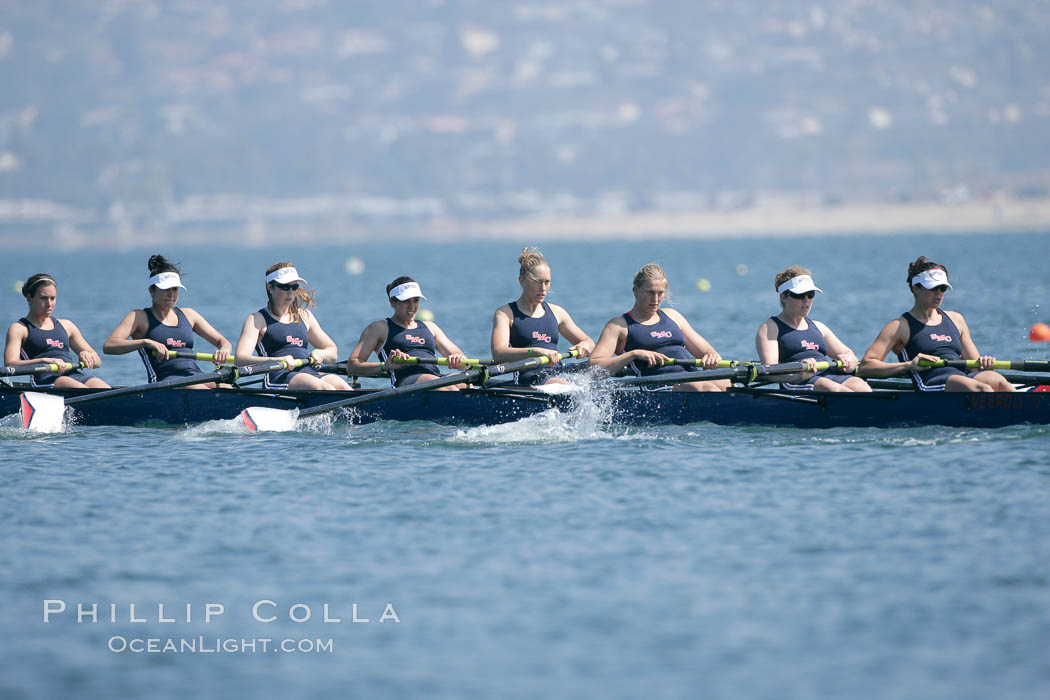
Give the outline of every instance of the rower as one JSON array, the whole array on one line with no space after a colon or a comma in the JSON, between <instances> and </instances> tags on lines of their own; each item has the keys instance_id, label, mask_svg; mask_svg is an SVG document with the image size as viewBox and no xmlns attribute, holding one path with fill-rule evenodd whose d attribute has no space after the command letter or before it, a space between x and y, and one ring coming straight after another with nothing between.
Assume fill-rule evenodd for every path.
<instances>
[{"instance_id":1,"label":"rower","mask_svg":"<svg viewBox=\"0 0 1050 700\"><path fill-rule=\"evenodd\" d=\"M310 360L315 364L337 361L338 348L309 309L316 306L313 291L306 288L306 280L301 277L291 262L283 261L270 266L266 271L265 288L268 299L266 306L248 316L244 322L235 355L236 365L241 366L273 360ZM296 369L273 372L264 376L263 386L267 389L349 390L350 386L339 376L320 373L311 366ZM313 350L307 350L308 345L313 345Z\"/></svg>"},{"instance_id":2,"label":"rower","mask_svg":"<svg viewBox=\"0 0 1050 700\"><path fill-rule=\"evenodd\" d=\"M696 370L676 364L664 365L668 360L700 358L703 369L715 369L722 358L711 344L698 333L678 310L660 308L667 295L668 278L657 263L649 263L638 270L633 281L634 305L628 312L610 319L605 326L589 361L615 375L627 369L639 377ZM724 391L731 383L727 380L711 381L690 381L674 384L673 391Z\"/></svg>"},{"instance_id":3,"label":"rower","mask_svg":"<svg viewBox=\"0 0 1050 700\"><path fill-rule=\"evenodd\" d=\"M442 374L434 362L438 350L448 359L449 366L457 369L464 368L465 355L434 322L415 319L422 299L426 299L416 281L407 276L400 276L386 286L387 299L394 312L392 316L369 324L362 333L347 362L347 373L356 376L378 376L385 370L391 371L391 384L395 387L436 379ZM411 357L420 358L417 364L398 364L395 359L407 359ZM439 388L439 390L457 390L467 387L464 383ZM380 362L368 362L371 353L377 353Z\"/></svg>"},{"instance_id":4,"label":"rower","mask_svg":"<svg viewBox=\"0 0 1050 700\"><path fill-rule=\"evenodd\" d=\"M1000 374L990 369L995 361L994 357L980 355L961 313L940 308L946 293L952 289L946 267L921 257L909 264L908 283L914 302L911 309L887 324L862 358L860 373L868 377L887 377L909 370L914 386L921 391L975 392L994 391L1015 391L1014 387ZM940 360L977 360L979 369L968 373L951 367L928 368L923 363ZM884 362L885 357L891 350L898 355L899 362Z\"/></svg>"},{"instance_id":5,"label":"rower","mask_svg":"<svg viewBox=\"0 0 1050 700\"><path fill-rule=\"evenodd\" d=\"M57 284L52 276L44 273L36 273L23 284L21 291L29 306L28 313L8 328L3 364L12 367L45 364L73 364L71 350L79 355L79 362L89 369L98 368L101 363L100 358L72 321L52 316L57 303ZM30 374L30 384L35 387L76 388L108 388L108 384L99 377L90 377L74 368L63 372Z\"/></svg>"},{"instance_id":6,"label":"rower","mask_svg":"<svg viewBox=\"0 0 1050 700\"><path fill-rule=\"evenodd\" d=\"M194 346L194 334L198 335L217 348L213 354L215 365L229 360L233 345L193 308L177 306L180 289L187 290L181 281L181 271L179 266L167 260L162 254L150 256L147 264L149 273L147 292L151 295L152 306L129 311L103 344L104 354L119 355L137 351L145 366L148 382L153 383L175 377L189 377L204 373L194 360L178 357L169 359L169 352L191 352ZM190 386L196 389L215 388L215 381Z\"/></svg>"},{"instance_id":7,"label":"rower","mask_svg":"<svg viewBox=\"0 0 1050 700\"><path fill-rule=\"evenodd\" d=\"M568 312L560 306L546 302L551 286L551 272L549 264L540 252L533 248L524 248L519 259L519 283L522 291L518 299L499 307L494 314L491 341L491 352L495 362L502 363L546 355L555 364L559 362L558 343L563 334L571 344L570 351L575 350L579 358L587 357L594 348L594 341L577 326ZM548 383L567 383L556 376L557 368L543 367L518 372L514 380L518 385L530 386Z\"/></svg>"},{"instance_id":8,"label":"rower","mask_svg":"<svg viewBox=\"0 0 1050 700\"><path fill-rule=\"evenodd\" d=\"M858 364L857 356L823 323L808 318L816 293L824 293L815 284L809 270L794 265L775 275L774 285L779 295L781 313L766 320L758 329L755 340L759 361L764 364L775 364L801 361L810 367L810 371L785 377L781 384L784 389L824 392L870 392L871 388L862 378L851 376ZM825 370L818 372L812 371L815 362L831 362L835 360L841 361L843 374Z\"/></svg>"}]
</instances>

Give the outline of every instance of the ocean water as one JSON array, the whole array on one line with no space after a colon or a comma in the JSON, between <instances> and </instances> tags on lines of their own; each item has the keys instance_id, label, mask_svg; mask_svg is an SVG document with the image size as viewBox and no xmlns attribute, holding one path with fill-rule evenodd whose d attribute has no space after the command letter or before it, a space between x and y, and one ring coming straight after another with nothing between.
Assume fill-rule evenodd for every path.
<instances>
[{"instance_id":1,"label":"ocean water","mask_svg":"<svg viewBox=\"0 0 1050 700\"><path fill-rule=\"evenodd\" d=\"M59 435L27 435L0 419L0 593L3 599L0 692L3 698L217 697L976 698L1046 698L1050 689L1050 427L1033 425L990 430L944 428L796 430L710 425L624 427L612 424L599 402L571 414L543 413L513 424L472 428L416 422L357 425L319 421L293 434L248 435L221 422L176 429L71 427ZM909 306L905 264L922 253L948 266L955 287L946 306L964 312L980 350L1004 359L1047 358L1050 347L1027 341L1031 323L1050 321L1049 234L960 237L899 236L699 242L669 241L546 244L556 301L595 339L605 321L629 308L631 275L645 262L664 264L678 308L727 358L752 359L757 326L777 309L772 275L793 262L810 267L823 290L813 312L860 355L885 323ZM200 248L161 250L184 265L183 305L195 307L233 341L246 315L263 304L262 273L269 263L290 258L317 291L318 316L345 358L364 325L388 312L382 287L400 273L419 279L438 324L471 356L486 356L492 311L517 295L517 245L499 244L384 244L249 252L235 255ZM51 272L60 282L58 315L73 319L96 349L130 308L147 305L145 251L14 255L0 261L2 290L37 271ZM98 373L115 385L142 381L142 364L130 355L106 358ZM10 290L0 294L0 308L10 321L24 313L24 300ZM365 261L364 273L350 276L343 265L352 255Z\"/></svg>"}]
</instances>

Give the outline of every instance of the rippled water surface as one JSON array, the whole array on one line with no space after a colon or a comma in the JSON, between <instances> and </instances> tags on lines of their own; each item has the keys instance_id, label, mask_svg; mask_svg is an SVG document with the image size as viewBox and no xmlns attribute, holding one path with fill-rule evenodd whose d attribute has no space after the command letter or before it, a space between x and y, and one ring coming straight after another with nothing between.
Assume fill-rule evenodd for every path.
<instances>
[{"instance_id":1,"label":"rippled water surface","mask_svg":"<svg viewBox=\"0 0 1050 700\"><path fill-rule=\"evenodd\" d=\"M0 419L0 588L4 602L0 697L597 697L1046 698L1050 686L1050 427L1022 426L993 430L943 428L806 430L694 425L627 427L610 424L600 404L571 414L548 412L508 425L468 428L417 422L358 425L321 420L289 434L249 435L223 421L177 429L71 427L61 434L33 436ZM754 329L777 308L771 276L790 262L809 265L824 291L814 312L860 353L886 321L907 307L906 261L922 253L948 264L956 288L949 307L964 311L980 349L1004 358L1047 358L1047 350L1026 341L1030 323L1047 320L1046 235L954 239L921 237L545 246L554 267L554 296L591 335L630 305L630 276L645 261L664 262L680 309L727 358L752 358ZM382 285L400 273L418 278L443 329L471 355L486 355L491 312L516 294L515 245L415 246L392 257L387 246L294 251L293 259L318 292L319 316L345 356L364 324L385 314ZM38 258L22 255L0 261L5 286L42 268L59 277L59 314L73 318L96 348L129 308L146 303L144 253ZM176 249L187 271L184 299L232 338L248 312L261 306L261 271L288 251L256 251L232 260ZM130 356L107 359L100 373L113 383L139 382L142 367ZM198 652L137 653L126 647L148 639L197 642ZM127 273L92 282L83 268L104 261ZM346 277L342 262L352 254L366 260L365 275ZM0 307L13 320L25 309L19 296L7 293ZM262 650L262 639L287 640L310 651ZM221 650L223 640L255 640L255 652ZM97 622L77 619L76 604L97 605ZM45 601L64 601L67 610L44 622ZM701 276L713 283L707 295L695 290ZM987 270L1016 270L1008 280Z\"/></svg>"}]
</instances>

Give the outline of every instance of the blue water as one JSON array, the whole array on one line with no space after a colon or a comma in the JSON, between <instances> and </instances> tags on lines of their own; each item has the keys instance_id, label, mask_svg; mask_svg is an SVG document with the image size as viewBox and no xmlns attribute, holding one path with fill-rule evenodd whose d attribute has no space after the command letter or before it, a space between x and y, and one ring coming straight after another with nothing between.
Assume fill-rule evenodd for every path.
<instances>
[{"instance_id":1,"label":"blue water","mask_svg":"<svg viewBox=\"0 0 1050 700\"><path fill-rule=\"evenodd\" d=\"M706 424L628 428L607 424L599 405L574 415L542 414L516 424L473 429L419 423L325 424L293 434L246 435L220 422L178 430L73 427L61 434L32 437L0 424L0 591L3 597L0 697L267 697L1046 698L1050 682L1050 428L1030 426L983 430L930 427L903 430L724 428ZM1030 324L1050 320L1049 235L918 237L544 245L553 266L554 296L593 337L608 318L629 308L632 272L651 259L665 264L679 308L726 358L752 358L754 331L777 308L772 275L792 262L811 266L822 289L814 313L860 354L887 320L907 308L906 262L922 253L948 265L955 288L947 306L964 312L980 350L1004 358L1047 358L1048 348L1027 342ZM386 243L337 249L261 250L234 257L203 249L162 251L185 264L184 305L195 307L233 341L246 314L262 305L262 272L269 263L289 256L318 291L319 317L346 356L364 324L386 313L383 285L404 272L419 279L438 323L468 354L486 355L490 318L496 306L516 296L517 246L497 243L447 246ZM73 319L96 348L131 307L145 305L146 251L48 256L13 255L0 260L2 289L41 269L59 278L59 315ZM199 639L211 650L219 639L322 640L320 652L188 653L110 651L136 639ZM105 359L99 374L115 384L141 381L143 367L131 356ZM0 310L12 321L25 311L20 296L6 292ZM99 622L77 622L75 604L98 604ZM347 276L342 265L351 254L366 261L364 275ZM64 601L68 609L43 623L45 600ZM204 623L207 604L222 604L225 612ZM130 603L147 622L129 622ZM700 277L711 280L711 292L696 290ZM160 603L175 623L157 621Z\"/></svg>"}]
</instances>

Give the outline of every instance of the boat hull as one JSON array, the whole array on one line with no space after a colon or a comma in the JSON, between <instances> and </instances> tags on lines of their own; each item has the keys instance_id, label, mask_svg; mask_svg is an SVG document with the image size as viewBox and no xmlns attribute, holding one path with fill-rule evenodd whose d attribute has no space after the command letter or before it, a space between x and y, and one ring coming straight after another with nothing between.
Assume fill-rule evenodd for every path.
<instances>
[{"instance_id":1,"label":"boat hull","mask_svg":"<svg viewBox=\"0 0 1050 700\"><path fill-rule=\"evenodd\" d=\"M620 390L598 399L612 424L635 425L687 424L705 421L722 425L764 425L808 428L863 427L889 428L928 425L993 428L1026 423L1050 424L1050 392L988 393L919 393L907 391L879 391L868 394L851 393L791 395L776 391L744 389L721 393L683 393L664 391ZM343 398L368 394L368 390L349 392L289 392L281 394L250 389L175 389L131 395L95 402L80 403L71 408L71 423L78 425L178 426L213 420L233 419L247 406L290 409L310 407ZM554 407L568 412L579 409L572 395L552 395L531 391L471 390L459 392L420 392L366 404L340 414L341 418L357 424L385 420L418 420L446 424L481 425L511 422ZM21 389L0 386L0 415L18 413ZM52 392L68 396L87 392L69 390Z\"/></svg>"}]
</instances>

